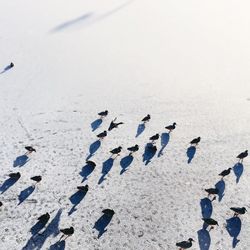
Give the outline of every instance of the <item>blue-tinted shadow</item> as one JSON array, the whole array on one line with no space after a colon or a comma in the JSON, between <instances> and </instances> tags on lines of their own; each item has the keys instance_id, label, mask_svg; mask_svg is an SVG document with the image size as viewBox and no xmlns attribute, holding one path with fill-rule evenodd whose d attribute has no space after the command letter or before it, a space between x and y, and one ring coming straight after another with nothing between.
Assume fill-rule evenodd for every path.
<instances>
[{"instance_id":1,"label":"blue-tinted shadow","mask_svg":"<svg viewBox=\"0 0 250 250\"><path fill-rule=\"evenodd\" d=\"M38 233L44 228L46 224L39 221L30 229L30 231L32 235L36 235Z\"/></svg>"},{"instance_id":2,"label":"blue-tinted shadow","mask_svg":"<svg viewBox=\"0 0 250 250\"><path fill-rule=\"evenodd\" d=\"M5 192L12 186L16 183L18 179L10 178L8 179L4 182L0 188L0 192L3 194Z\"/></svg>"},{"instance_id":3,"label":"blue-tinted shadow","mask_svg":"<svg viewBox=\"0 0 250 250\"><path fill-rule=\"evenodd\" d=\"M21 167L23 166L30 160L28 156L26 155L23 155L19 156L15 159L13 163L13 167Z\"/></svg>"},{"instance_id":4,"label":"blue-tinted shadow","mask_svg":"<svg viewBox=\"0 0 250 250\"><path fill-rule=\"evenodd\" d=\"M232 244L232 246L234 249L239 241L237 238L240 233L241 229L241 225L242 225L241 221L239 217L233 217L227 220L226 221L226 228L229 234L233 239Z\"/></svg>"},{"instance_id":5,"label":"blue-tinted shadow","mask_svg":"<svg viewBox=\"0 0 250 250\"><path fill-rule=\"evenodd\" d=\"M81 172L79 173L83 178L82 182L83 182L88 179L88 176L94 171L95 167L92 166L87 164L88 165L86 165L83 167Z\"/></svg>"},{"instance_id":6,"label":"blue-tinted shadow","mask_svg":"<svg viewBox=\"0 0 250 250\"><path fill-rule=\"evenodd\" d=\"M100 147L101 146L101 142L102 141L98 140L94 142L90 145L89 150L89 156L85 159L88 160L96 153L96 152Z\"/></svg>"},{"instance_id":7,"label":"blue-tinted shadow","mask_svg":"<svg viewBox=\"0 0 250 250\"><path fill-rule=\"evenodd\" d=\"M137 130L136 136L134 137L137 137L142 134L145 129L145 124L143 123L141 124L139 124Z\"/></svg>"},{"instance_id":8,"label":"blue-tinted shadow","mask_svg":"<svg viewBox=\"0 0 250 250\"><path fill-rule=\"evenodd\" d=\"M106 227L108 226L112 219L112 216L108 216L104 214L95 222L95 223L94 227L92 228L94 228L99 232L98 234L98 238L100 238L103 234L104 233L107 231Z\"/></svg>"},{"instance_id":9,"label":"blue-tinted shadow","mask_svg":"<svg viewBox=\"0 0 250 250\"><path fill-rule=\"evenodd\" d=\"M209 250L211 242L211 238L209 232L207 230L203 229L202 229L197 232L198 236L198 239L200 250Z\"/></svg>"},{"instance_id":10,"label":"blue-tinted shadow","mask_svg":"<svg viewBox=\"0 0 250 250\"><path fill-rule=\"evenodd\" d=\"M221 201L224 196L225 188L225 184L224 180L221 180L215 184L215 187L219 190L218 197L219 197L218 199L220 203Z\"/></svg>"},{"instance_id":11,"label":"blue-tinted shadow","mask_svg":"<svg viewBox=\"0 0 250 250\"><path fill-rule=\"evenodd\" d=\"M114 159L110 158L103 163L102 171L102 175L99 180L98 183L99 184L100 184L104 181L106 176L110 171L112 168L114 161Z\"/></svg>"},{"instance_id":12,"label":"blue-tinted shadow","mask_svg":"<svg viewBox=\"0 0 250 250\"><path fill-rule=\"evenodd\" d=\"M19 197L18 195L19 202L18 206L19 205L23 202L34 192L35 188L34 186L29 186L29 187L20 192Z\"/></svg>"},{"instance_id":13,"label":"blue-tinted shadow","mask_svg":"<svg viewBox=\"0 0 250 250\"><path fill-rule=\"evenodd\" d=\"M134 157L132 155L128 155L121 159L120 164L122 169L120 173L121 176L125 171L126 171L133 161Z\"/></svg>"},{"instance_id":14,"label":"blue-tinted shadow","mask_svg":"<svg viewBox=\"0 0 250 250\"><path fill-rule=\"evenodd\" d=\"M192 146L190 146L187 150L186 154L188 158L188 164L190 164L195 155L196 151L196 147Z\"/></svg>"},{"instance_id":15,"label":"blue-tinted shadow","mask_svg":"<svg viewBox=\"0 0 250 250\"><path fill-rule=\"evenodd\" d=\"M158 154L158 156L159 158L162 154L163 156L163 151L169 142L170 137L169 133L162 133L161 136L161 148Z\"/></svg>"},{"instance_id":16,"label":"blue-tinted shadow","mask_svg":"<svg viewBox=\"0 0 250 250\"><path fill-rule=\"evenodd\" d=\"M145 165L148 165L151 161L154 156L155 156L156 152L157 151L156 146L155 146L151 143L147 143L144 150L143 158L143 162L145 162Z\"/></svg>"},{"instance_id":17,"label":"blue-tinted shadow","mask_svg":"<svg viewBox=\"0 0 250 250\"><path fill-rule=\"evenodd\" d=\"M12 68L14 68L9 65L5 67L0 73L1 74L3 74L4 73Z\"/></svg>"},{"instance_id":18,"label":"blue-tinted shadow","mask_svg":"<svg viewBox=\"0 0 250 250\"><path fill-rule=\"evenodd\" d=\"M61 240L63 241L59 241L54 244L50 246L49 250L64 250L66 245L66 244L65 240Z\"/></svg>"},{"instance_id":19,"label":"blue-tinted shadow","mask_svg":"<svg viewBox=\"0 0 250 250\"><path fill-rule=\"evenodd\" d=\"M211 200L208 198L204 198L200 200L200 204L202 216L204 218L210 218L212 214L213 210L213 208Z\"/></svg>"},{"instance_id":20,"label":"blue-tinted shadow","mask_svg":"<svg viewBox=\"0 0 250 250\"><path fill-rule=\"evenodd\" d=\"M70 215L77 210L76 207L84 198L86 196L87 192L84 192L80 190L78 191L69 198L70 202L74 205L73 206L69 212L68 211L68 215Z\"/></svg>"},{"instance_id":21,"label":"blue-tinted shadow","mask_svg":"<svg viewBox=\"0 0 250 250\"><path fill-rule=\"evenodd\" d=\"M99 119L96 120L91 123L92 132L93 131L94 131L98 128L99 128L103 121L103 120L99 118Z\"/></svg>"},{"instance_id":22,"label":"blue-tinted shadow","mask_svg":"<svg viewBox=\"0 0 250 250\"><path fill-rule=\"evenodd\" d=\"M244 168L243 164L242 163L238 163L234 165L233 170L236 177L236 183L238 183L240 179L242 174L243 174Z\"/></svg>"},{"instance_id":23,"label":"blue-tinted shadow","mask_svg":"<svg viewBox=\"0 0 250 250\"><path fill-rule=\"evenodd\" d=\"M37 234L33 236L33 234L26 244L22 249L23 250L35 250L42 249L43 246L46 240L51 236L56 237L60 232L58 226L59 228L59 224L62 212L62 209L59 209L56 215L43 232L42 234Z\"/></svg>"}]
</instances>

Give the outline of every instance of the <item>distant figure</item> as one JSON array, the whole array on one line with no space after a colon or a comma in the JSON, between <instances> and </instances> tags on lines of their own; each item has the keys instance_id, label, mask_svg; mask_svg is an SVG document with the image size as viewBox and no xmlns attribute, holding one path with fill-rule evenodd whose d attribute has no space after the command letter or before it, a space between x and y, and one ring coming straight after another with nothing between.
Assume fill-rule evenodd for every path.
<instances>
[{"instance_id":1,"label":"distant figure","mask_svg":"<svg viewBox=\"0 0 250 250\"><path fill-rule=\"evenodd\" d=\"M12 62L7 66L6 66L4 70L5 70L5 71L10 69L14 67L14 63Z\"/></svg>"},{"instance_id":2,"label":"distant figure","mask_svg":"<svg viewBox=\"0 0 250 250\"><path fill-rule=\"evenodd\" d=\"M60 232L64 233L63 234L60 239L59 241L61 241L64 236L65 236L67 237L63 240L66 240L68 237L73 235L74 233L74 228L73 227L69 227L71 228L60 229Z\"/></svg>"},{"instance_id":3,"label":"distant figure","mask_svg":"<svg viewBox=\"0 0 250 250\"><path fill-rule=\"evenodd\" d=\"M122 149L122 147L120 146L116 148L115 148L109 152L113 154L111 155L119 155Z\"/></svg>"},{"instance_id":4,"label":"distant figure","mask_svg":"<svg viewBox=\"0 0 250 250\"><path fill-rule=\"evenodd\" d=\"M97 114L101 117L102 118L103 118L107 116L108 114L108 110L104 110L106 111L103 111Z\"/></svg>"},{"instance_id":5,"label":"distant figure","mask_svg":"<svg viewBox=\"0 0 250 250\"><path fill-rule=\"evenodd\" d=\"M208 198L211 194L212 195L214 196L212 200L212 201L216 199L216 195L220 194L219 193L219 189L215 188L208 188L210 189L205 189L205 190L208 194Z\"/></svg>"},{"instance_id":6,"label":"distant figure","mask_svg":"<svg viewBox=\"0 0 250 250\"><path fill-rule=\"evenodd\" d=\"M157 140L159 139L159 134L158 133L154 135L149 138L152 142L153 143Z\"/></svg>"},{"instance_id":7,"label":"distant figure","mask_svg":"<svg viewBox=\"0 0 250 250\"><path fill-rule=\"evenodd\" d=\"M88 160L90 161L86 161L86 164L93 168L95 168L96 167L96 163L92 161Z\"/></svg>"},{"instance_id":8,"label":"distant figure","mask_svg":"<svg viewBox=\"0 0 250 250\"><path fill-rule=\"evenodd\" d=\"M20 172L16 172L18 173L13 173L9 174L9 176L11 179L18 180L21 176Z\"/></svg>"},{"instance_id":9,"label":"distant figure","mask_svg":"<svg viewBox=\"0 0 250 250\"><path fill-rule=\"evenodd\" d=\"M96 136L98 137L98 138L102 140L103 138L107 136L107 131L106 130Z\"/></svg>"},{"instance_id":10,"label":"distant figure","mask_svg":"<svg viewBox=\"0 0 250 250\"><path fill-rule=\"evenodd\" d=\"M3 204L0 200L0 207L4 205Z\"/></svg>"},{"instance_id":11,"label":"distant figure","mask_svg":"<svg viewBox=\"0 0 250 250\"><path fill-rule=\"evenodd\" d=\"M176 246L179 247L181 248L179 250L187 249L192 247L192 242L193 242L195 241L191 238L189 238L188 241L184 241L176 243Z\"/></svg>"},{"instance_id":12,"label":"distant figure","mask_svg":"<svg viewBox=\"0 0 250 250\"><path fill-rule=\"evenodd\" d=\"M129 155L131 155L139 150L139 146L136 144L136 145L128 148L126 149L131 152L130 153Z\"/></svg>"},{"instance_id":13,"label":"distant figure","mask_svg":"<svg viewBox=\"0 0 250 250\"><path fill-rule=\"evenodd\" d=\"M248 156L248 150L245 150L245 151L239 154L236 158L238 158L241 163L244 161L242 160Z\"/></svg>"},{"instance_id":14,"label":"distant figure","mask_svg":"<svg viewBox=\"0 0 250 250\"><path fill-rule=\"evenodd\" d=\"M89 186L87 185L83 186L77 186L77 189L85 193L87 193L89 189Z\"/></svg>"},{"instance_id":15,"label":"distant figure","mask_svg":"<svg viewBox=\"0 0 250 250\"><path fill-rule=\"evenodd\" d=\"M116 117L113 121L112 120L108 129L108 131L112 131L111 130L118 127L119 125L124 124L123 122L115 123Z\"/></svg>"},{"instance_id":16,"label":"distant figure","mask_svg":"<svg viewBox=\"0 0 250 250\"><path fill-rule=\"evenodd\" d=\"M104 209L103 211L102 209L102 214L103 212L106 216L111 217L115 214L114 210L110 209Z\"/></svg>"},{"instance_id":17,"label":"distant figure","mask_svg":"<svg viewBox=\"0 0 250 250\"><path fill-rule=\"evenodd\" d=\"M42 179L42 177L40 176L36 176L29 178L37 183L35 185L41 181Z\"/></svg>"},{"instance_id":18,"label":"distant figure","mask_svg":"<svg viewBox=\"0 0 250 250\"><path fill-rule=\"evenodd\" d=\"M198 137L194 139L189 143L192 144L198 145L199 141L200 143L201 137Z\"/></svg>"},{"instance_id":19,"label":"distant figure","mask_svg":"<svg viewBox=\"0 0 250 250\"><path fill-rule=\"evenodd\" d=\"M26 146L25 148L27 151L26 155L29 154L33 153L31 152L36 152L36 150L31 146Z\"/></svg>"},{"instance_id":20,"label":"distant figure","mask_svg":"<svg viewBox=\"0 0 250 250\"><path fill-rule=\"evenodd\" d=\"M152 118L151 117L148 113L148 115L144 117L141 121L144 123L150 122L148 121Z\"/></svg>"},{"instance_id":21,"label":"distant figure","mask_svg":"<svg viewBox=\"0 0 250 250\"><path fill-rule=\"evenodd\" d=\"M169 132L171 132L175 129L177 124L174 122L173 124L165 127L165 129L169 130Z\"/></svg>"},{"instance_id":22,"label":"distant figure","mask_svg":"<svg viewBox=\"0 0 250 250\"><path fill-rule=\"evenodd\" d=\"M219 226L217 221L211 218L202 218L202 219L206 225L207 223L208 227L209 225L210 227L209 231L213 229L215 225Z\"/></svg>"},{"instance_id":23,"label":"distant figure","mask_svg":"<svg viewBox=\"0 0 250 250\"><path fill-rule=\"evenodd\" d=\"M222 171L219 175L220 176L222 176L222 180L225 176L229 175L232 169L233 168L229 168L227 169Z\"/></svg>"},{"instance_id":24,"label":"distant figure","mask_svg":"<svg viewBox=\"0 0 250 250\"><path fill-rule=\"evenodd\" d=\"M238 215L246 214L244 213L247 212L246 208L245 207L239 208L241 207L233 207L229 208L233 211L234 211L234 217L238 217Z\"/></svg>"},{"instance_id":25,"label":"distant figure","mask_svg":"<svg viewBox=\"0 0 250 250\"><path fill-rule=\"evenodd\" d=\"M49 213L45 213L47 214L44 214L39 217L38 217L37 221L38 219L39 223L44 224L42 225L46 225L50 218L50 217Z\"/></svg>"}]
</instances>

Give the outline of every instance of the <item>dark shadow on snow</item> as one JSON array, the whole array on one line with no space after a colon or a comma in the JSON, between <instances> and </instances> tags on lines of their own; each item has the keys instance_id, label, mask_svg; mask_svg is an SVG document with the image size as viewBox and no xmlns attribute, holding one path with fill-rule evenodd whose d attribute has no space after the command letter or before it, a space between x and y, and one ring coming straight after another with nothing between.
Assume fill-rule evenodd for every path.
<instances>
[{"instance_id":1,"label":"dark shadow on snow","mask_svg":"<svg viewBox=\"0 0 250 250\"><path fill-rule=\"evenodd\" d=\"M243 164L242 163L238 163L234 165L233 170L236 177L236 183L238 183L240 179L242 174L243 174L244 168Z\"/></svg>"},{"instance_id":2,"label":"dark shadow on snow","mask_svg":"<svg viewBox=\"0 0 250 250\"><path fill-rule=\"evenodd\" d=\"M221 202L222 198L224 197L225 185L225 184L224 180L221 180L215 184L215 187L219 190L218 197L219 202Z\"/></svg>"},{"instance_id":3,"label":"dark shadow on snow","mask_svg":"<svg viewBox=\"0 0 250 250\"><path fill-rule=\"evenodd\" d=\"M169 142L170 137L169 133L162 133L161 136L161 148L158 154L158 156L159 158L162 154L163 156L163 151Z\"/></svg>"},{"instance_id":4,"label":"dark shadow on snow","mask_svg":"<svg viewBox=\"0 0 250 250\"><path fill-rule=\"evenodd\" d=\"M204 198L200 200L200 204L202 216L204 218L210 218L212 214L213 210L212 201L208 198Z\"/></svg>"},{"instance_id":5,"label":"dark shadow on snow","mask_svg":"<svg viewBox=\"0 0 250 250\"><path fill-rule=\"evenodd\" d=\"M0 73L1 74L3 74L4 73L12 68L14 68L10 65L6 66Z\"/></svg>"},{"instance_id":6,"label":"dark shadow on snow","mask_svg":"<svg viewBox=\"0 0 250 250\"><path fill-rule=\"evenodd\" d=\"M98 127L99 129L99 127L102 123L103 120L99 118L99 119L96 120L91 123L92 132L93 131L95 131Z\"/></svg>"},{"instance_id":7,"label":"dark shadow on snow","mask_svg":"<svg viewBox=\"0 0 250 250\"><path fill-rule=\"evenodd\" d=\"M18 196L19 202L18 206L19 205L23 202L34 192L35 188L34 186L29 186L29 187L21 191L19 195Z\"/></svg>"},{"instance_id":8,"label":"dark shadow on snow","mask_svg":"<svg viewBox=\"0 0 250 250\"><path fill-rule=\"evenodd\" d=\"M146 124L142 123L138 125L137 132L135 137L137 137L142 134L145 129L145 125Z\"/></svg>"},{"instance_id":9,"label":"dark shadow on snow","mask_svg":"<svg viewBox=\"0 0 250 250\"><path fill-rule=\"evenodd\" d=\"M110 158L104 162L103 163L102 171L102 175L99 180L98 183L99 184L100 184L104 181L106 176L110 171L112 168L114 161L114 159L112 158Z\"/></svg>"},{"instance_id":10,"label":"dark shadow on snow","mask_svg":"<svg viewBox=\"0 0 250 250\"><path fill-rule=\"evenodd\" d=\"M126 171L133 161L134 157L132 155L128 155L121 159L120 163L122 170L120 171L120 175L121 175Z\"/></svg>"},{"instance_id":11,"label":"dark shadow on snow","mask_svg":"<svg viewBox=\"0 0 250 250\"><path fill-rule=\"evenodd\" d=\"M196 151L196 147L194 146L190 146L187 150L186 154L188 158L188 164L190 164L195 155Z\"/></svg>"},{"instance_id":12,"label":"dark shadow on snow","mask_svg":"<svg viewBox=\"0 0 250 250\"><path fill-rule=\"evenodd\" d=\"M209 233L206 229L202 229L197 232L198 236L198 241L200 249L201 250L209 250L211 242L211 238Z\"/></svg>"},{"instance_id":13,"label":"dark shadow on snow","mask_svg":"<svg viewBox=\"0 0 250 250\"><path fill-rule=\"evenodd\" d=\"M37 234L44 228L46 224L41 222L42 221L38 221L30 230L30 231L33 236Z\"/></svg>"},{"instance_id":14,"label":"dark shadow on snow","mask_svg":"<svg viewBox=\"0 0 250 250\"><path fill-rule=\"evenodd\" d=\"M55 237L60 233L59 228L58 229L59 225L62 209L59 209L55 217L53 219L48 225L44 231L40 234L35 235L30 238L27 243L22 249L23 250L38 250L42 248L44 244L48 237L52 236Z\"/></svg>"},{"instance_id":15,"label":"dark shadow on snow","mask_svg":"<svg viewBox=\"0 0 250 250\"><path fill-rule=\"evenodd\" d=\"M143 157L143 162L145 162L145 165L149 164L154 156L155 156L157 150L156 146L151 143L147 143L144 150Z\"/></svg>"},{"instance_id":16,"label":"dark shadow on snow","mask_svg":"<svg viewBox=\"0 0 250 250\"><path fill-rule=\"evenodd\" d=\"M91 165L86 164L82 169L83 170L79 173L83 178L82 182L83 182L88 179L88 177L94 170L96 168Z\"/></svg>"},{"instance_id":17,"label":"dark shadow on snow","mask_svg":"<svg viewBox=\"0 0 250 250\"><path fill-rule=\"evenodd\" d=\"M226 228L229 234L233 239L232 243L232 247L235 248L237 244L240 240L237 239L238 235L240 234L241 228L241 219L238 217L233 217L227 220L226 221L227 225L226 223Z\"/></svg>"},{"instance_id":18,"label":"dark shadow on snow","mask_svg":"<svg viewBox=\"0 0 250 250\"><path fill-rule=\"evenodd\" d=\"M65 240L61 240L63 241L59 241L54 244L50 246L49 250L64 250L66 245L66 244Z\"/></svg>"},{"instance_id":19,"label":"dark shadow on snow","mask_svg":"<svg viewBox=\"0 0 250 250\"><path fill-rule=\"evenodd\" d=\"M8 179L4 182L0 188L0 192L3 194L5 192L18 181L18 179L10 178Z\"/></svg>"},{"instance_id":20,"label":"dark shadow on snow","mask_svg":"<svg viewBox=\"0 0 250 250\"><path fill-rule=\"evenodd\" d=\"M19 156L15 159L13 163L13 167L21 167L23 166L30 160L28 156L26 155L23 155Z\"/></svg>"},{"instance_id":21,"label":"dark shadow on snow","mask_svg":"<svg viewBox=\"0 0 250 250\"><path fill-rule=\"evenodd\" d=\"M92 228L94 228L99 232L98 234L98 238L100 238L103 234L104 233L107 231L106 227L108 226L112 219L112 216L110 216L103 214L95 223L94 227Z\"/></svg>"},{"instance_id":22,"label":"dark shadow on snow","mask_svg":"<svg viewBox=\"0 0 250 250\"><path fill-rule=\"evenodd\" d=\"M91 144L89 148L89 156L85 159L88 160L96 153L96 151L100 148L101 144L101 141L99 140L97 140Z\"/></svg>"},{"instance_id":23,"label":"dark shadow on snow","mask_svg":"<svg viewBox=\"0 0 250 250\"><path fill-rule=\"evenodd\" d=\"M84 198L86 196L87 192L84 192L80 190L77 191L77 192L72 195L69 199L70 201L73 205L73 206L69 212L68 211L68 215L70 215L77 210L76 207Z\"/></svg>"}]
</instances>

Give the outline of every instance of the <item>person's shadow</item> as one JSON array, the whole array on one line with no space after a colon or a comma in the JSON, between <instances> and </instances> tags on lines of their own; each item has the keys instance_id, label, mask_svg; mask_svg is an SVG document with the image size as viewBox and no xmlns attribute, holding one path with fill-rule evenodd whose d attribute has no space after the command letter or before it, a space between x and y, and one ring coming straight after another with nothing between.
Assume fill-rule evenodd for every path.
<instances>
[{"instance_id":1,"label":"person's shadow","mask_svg":"<svg viewBox=\"0 0 250 250\"><path fill-rule=\"evenodd\" d=\"M49 250L64 250L66 245L66 244L65 240L61 240L63 241L59 241L54 244L50 246Z\"/></svg>"},{"instance_id":2,"label":"person's shadow","mask_svg":"<svg viewBox=\"0 0 250 250\"><path fill-rule=\"evenodd\" d=\"M88 193L81 190L78 190L77 192L72 195L69 199L70 201L73 205L71 209L68 213L69 216L74 212L77 210L76 207L84 198L86 195Z\"/></svg>"},{"instance_id":3,"label":"person's shadow","mask_svg":"<svg viewBox=\"0 0 250 250\"><path fill-rule=\"evenodd\" d=\"M104 162L103 163L102 171L102 175L99 180L98 183L99 184L100 184L104 181L106 176L110 171L111 170L114 163L114 159L112 158L110 158Z\"/></svg>"},{"instance_id":4,"label":"person's shadow","mask_svg":"<svg viewBox=\"0 0 250 250\"><path fill-rule=\"evenodd\" d=\"M126 170L127 172L127 170L132 163L134 158L132 155L128 155L121 159L120 163L122 170L120 171L120 175L122 175Z\"/></svg>"},{"instance_id":5,"label":"person's shadow","mask_svg":"<svg viewBox=\"0 0 250 250\"><path fill-rule=\"evenodd\" d=\"M158 154L158 158L159 157L163 155L163 151L169 142L170 137L169 133L162 133L161 136L161 148Z\"/></svg>"},{"instance_id":6,"label":"person's shadow","mask_svg":"<svg viewBox=\"0 0 250 250\"><path fill-rule=\"evenodd\" d=\"M219 181L215 184L215 187L219 190L218 197L219 202L221 202L222 198L223 200L225 189L225 183L223 179Z\"/></svg>"},{"instance_id":7,"label":"person's shadow","mask_svg":"<svg viewBox=\"0 0 250 250\"><path fill-rule=\"evenodd\" d=\"M94 227L92 228L94 228L99 232L98 234L98 238L100 238L103 234L104 233L107 231L106 227L108 226L111 221L113 216L109 216L105 214L103 214L95 223Z\"/></svg>"},{"instance_id":8,"label":"person's shadow","mask_svg":"<svg viewBox=\"0 0 250 250\"><path fill-rule=\"evenodd\" d=\"M33 249L35 250L42 249L43 246L47 238L51 236L56 237L60 232L58 227L59 227L60 218L62 213L62 209L59 209L56 215L46 228L41 234L32 235L31 237L26 244L22 249L23 250L29 250Z\"/></svg>"},{"instance_id":9,"label":"person's shadow","mask_svg":"<svg viewBox=\"0 0 250 250\"><path fill-rule=\"evenodd\" d=\"M89 147L89 156L85 159L88 160L96 153L96 152L100 147L101 146L101 142L100 140L96 140L96 141L92 143Z\"/></svg>"},{"instance_id":10,"label":"person's shadow","mask_svg":"<svg viewBox=\"0 0 250 250\"><path fill-rule=\"evenodd\" d=\"M200 204L202 216L204 218L210 218L212 214L213 210L212 201L208 198L204 198L200 200Z\"/></svg>"},{"instance_id":11,"label":"person's shadow","mask_svg":"<svg viewBox=\"0 0 250 250\"><path fill-rule=\"evenodd\" d=\"M0 188L1 195L2 194L5 192L19 180L14 178L13 178L9 178L6 180L5 181Z\"/></svg>"},{"instance_id":12,"label":"person's shadow","mask_svg":"<svg viewBox=\"0 0 250 250\"><path fill-rule=\"evenodd\" d=\"M143 157L143 163L144 161L146 166L147 165L151 162L152 159L155 155L157 150L156 146L151 143L147 143L144 150Z\"/></svg>"},{"instance_id":13,"label":"person's shadow","mask_svg":"<svg viewBox=\"0 0 250 250\"><path fill-rule=\"evenodd\" d=\"M14 67L10 65L6 66L0 73L1 74L2 74L11 69L12 68Z\"/></svg>"},{"instance_id":14,"label":"person's shadow","mask_svg":"<svg viewBox=\"0 0 250 250\"><path fill-rule=\"evenodd\" d=\"M226 228L229 234L233 239L232 244L232 246L234 249L240 240L237 239L238 235L240 234L241 228L242 222L241 224L241 219L238 217L233 217L227 220L226 221Z\"/></svg>"},{"instance_id":15,"label":"person's shadow","mask_svg":"<svg viewBox=\"0 0 250 250\"><path fill-rule=\"evenodd\" d=\"M201 229L197 232L198 236L198 241L200 249L201 250L209 250L211 242L211 238L209 232L205 229L203 229L205 228Z\"/></svg>"},{"instance_id":16,"label":"person's shadow","mask_svg":"<svg viewBox=\"0 0 250 250\"><path fill-rule=\"evenodd\" d=\"M21 191L19 195L18 196L19 201L18 205L19 205L23 202L34 192L35 188L35 186L29 186L29 187Z\"/></svg>"},{"instance_id":17,"label":"person's shadow","mask_svg":"<svg viewBox=\"0 0 250 250\"><path fill-rule=\"evenodd\" d=\"M233 168L234 173L236 177L236 183L238 183L240 179L242 174L243 174L244 168L243 164L241 163L236 163Z\"/></svg>"},{"instance_id":18,"label":"person's shadow","mask_svg":"<svg viewBox=\"0 0 250 250\"><path fill-rule=\"evenodd\" d=\"M136 137L137 137L141 135L145 129L145 125L146 124L143 123L139 124L137 130L135 138Z\"/></svg>"},{"instance_id":19,"label":"person's shadow","mask_svg":"<svg viewBox=\"0 0 250 250\"><path fill-rule=\"evenodd\" d=\"M19 156L15 159L13 163L13 167L21 167L23 166L30 160L28 156L26 155L23 155Z\"/></svg>"},{"instance_id":20,"label":"person's shadow","mask_svg":"<svg viewBox=\"0 0 250 250\"><path fill-rule=\"evenodd\" d=\"M190 146L187 150L186 154L188 158L188 164L190 164L195 155L196 151L196 147L194 146Z\"/></svg>"},{"instance_id":21,"label":"person's shadow","mask_svg":"<svg viewBox=\"0 0 250 250\"><path fill-rule=\"evenodd\" d=\"M92 132L93 131L94 131L98 128L99 128L103 121L100 117L99 119L97 119L91 123Z\"/></svg>"},{"instance_id":22,"label":"person's shadow","mask_svg":"<svg viewBox=\"0 0 250 250\"><path fill-rule=\"evenodd\" d=\"M38 221L30 230L30 231L33 236L39 233L45 226L47 222L47 221L44 223L40 221Z\"/></svg>"},{"instance_id":23,"label":"person's shadow","mask_svg":"<svg viewBox=\"0 0 250 250\"><path fill-rule=\"evenodd\" d=\"M88 179L88 176L94 171L95 167L89 164L86 164L82 169L80 173L79 173L83 178L82 182L83 182Z\"/></svg>"}]
</instances>

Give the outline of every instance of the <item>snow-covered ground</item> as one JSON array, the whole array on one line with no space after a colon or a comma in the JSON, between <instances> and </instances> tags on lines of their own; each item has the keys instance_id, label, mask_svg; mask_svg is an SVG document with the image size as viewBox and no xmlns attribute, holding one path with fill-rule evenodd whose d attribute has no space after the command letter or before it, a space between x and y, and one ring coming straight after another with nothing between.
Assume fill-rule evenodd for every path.
<instances>
[{"instance_id":1,"label":"snow-covered ground","mask_svg":"<svg viewBox=\"0 0 250 250\"><path fill-rule=\"evenodd\" d=\"M191 249L230 250L237 241L232 238L234 234L239 241L235 249L250 250L250 217L248 212L236 220L227 221L233 216L232 206L245 206L250 212L250 178L249 159L244 160L242 176L236 179L242 169L237 164L236 155L249 148L250 136L250 29L249 1L161 0L154 1L150 0L53 0L0 1L0 72L13 60L15 67L0 74L0 136L2 145L0 153L0 185L4 184L11 172L21 172L21 178L4 192L2 185L0 199L4 203L0 210L0 250L60 249L85 250L97 249L166 250L177 249L175 243L192 237L195 241ZM98 239L98 231L93 228L105 208L112 208L115 213L104 234ZM143 160L144 148L150 137L157 133L164 136L156 142L158 150L147 166ZM43 234L32 236L30 230L36 223L38 217L48 211L51 216ZM213 212L209 211L210 203L203 199L206 195L204 188L213 187L217 183L224 193L212 204ZM110 132L97 149L96 135L106 129L115 117L124 124ZM218 220L219 226L209 233L202 229L201 204L206 215ZM76 207L76 212L69 198L77 191L77 186L89 184L89 191ZM85 162L91 150L97 150L90 159L98 165L85 182L80 174L86 172ZM187 151L190 140L201 135L201 141L192 160L188 163ZM126 171L122 171L126 165L127 147L136 144L141 146ZM75 233L64 242L57 243L61 236L57 228L75 227ZM91 125L98 117L97 113L106 109L110 112L97 130L92 131ZM151 119L142 133L136 138L137 129L141 119L151 113ZM109 150L122 145L124 150L112 163ZM218 174L229 167L234 167L233 172L221 183ZM168 140L164 126L177 122L177 127ZM24 162L25 148L28 144L38 149ZM33 191L30 176L42 175L42 180ZM32 192L20 205L19 200L28 190ZM234 226L230 235L227 229L227 223ZM103 167L111 171L102 178Z\"/></svg>"}]
</instances>

